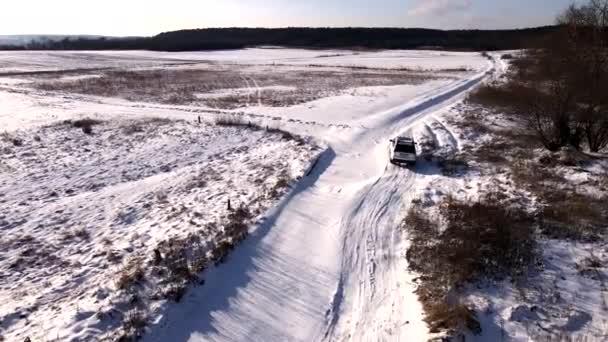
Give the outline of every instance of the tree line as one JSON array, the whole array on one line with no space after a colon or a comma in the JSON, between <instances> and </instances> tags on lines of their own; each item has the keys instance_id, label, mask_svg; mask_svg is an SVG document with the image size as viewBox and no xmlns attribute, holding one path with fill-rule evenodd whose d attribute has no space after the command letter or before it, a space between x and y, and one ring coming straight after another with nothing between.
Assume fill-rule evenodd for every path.
<instances>
[{"instance_id":1,"label":"tree line","mask_svg":"<svg viewBox=\"0 0 608 342\"><path fill-rule=\"evenodd\" d=\"M151 37L107 38L67 38L57 41L34 41L24 47L8 46L0 46L0 49L61 50L119 50L140 49L162 51L187 51L231 49L268 45L273 46L308 48L351 48L374 49L415 49L419 48L475 51L517 49L528 47L546 35L557 30L556 25L536 28L505 30L447 30L388 28L226 28L186 30L167 32Z\"/></svg>"}]
</instances>

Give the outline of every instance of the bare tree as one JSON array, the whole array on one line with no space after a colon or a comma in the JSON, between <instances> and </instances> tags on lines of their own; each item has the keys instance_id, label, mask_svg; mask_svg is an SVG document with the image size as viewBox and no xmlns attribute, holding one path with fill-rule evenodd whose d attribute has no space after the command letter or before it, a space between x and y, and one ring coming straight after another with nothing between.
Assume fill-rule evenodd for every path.
<instances>
[{"instance_id":1,"label":"bare tree","mask_svg":"<svg viewBox=\"0 0 608 342\"><path fill-rule=\"evenodd\" d=\"M513 99L513 104L519 112L524 114L528 121L530 126L537 134L544 146L551 151L555 151L564 146L570 144L578 147L580 143L580 131L575 122L576 111L575 98L575 90L569 80L568 74L571 70L568 53L560 43L561 33L546 38L541 44L539 48L529 50L520 58L513 62L514 72L509 90Z\"/></svg>"},{"instance_id":2,"label":"bare tree","mask_svg":"<svg viewBox=\"0 0 608 342\"><path fill-rule=\"evenodd\" d=\"M575 92L575 99L577 106L577 112L576 121L583 132L590 150L595 153L608 145L608 0L590 0L585 4L580 6L572 5L558 18L558 23L566 27L566 38L564 46L569 50L567 56L573 72L568 75L568 81Z\"/></svg>"},{"instance_id":3,"label":"bare tree","mask_svg":"<svg viewBox=\"0 0 608 342\"><path fill-rule=\"evenodd\" d=\"M586 142L590 151L596 152L608 146L608 0L590 0L585 5L571 5L557 20L561 30L545 39L537 49L528 50L521 59L514 62L515 73L513 79L518 86L513 88L519 90L515 95L522 106L521 112L527 113L531 126L537 133L544 146L550 150L556 150L566 145L572 145L578 149Z\"/></svg>"}]
</instances>

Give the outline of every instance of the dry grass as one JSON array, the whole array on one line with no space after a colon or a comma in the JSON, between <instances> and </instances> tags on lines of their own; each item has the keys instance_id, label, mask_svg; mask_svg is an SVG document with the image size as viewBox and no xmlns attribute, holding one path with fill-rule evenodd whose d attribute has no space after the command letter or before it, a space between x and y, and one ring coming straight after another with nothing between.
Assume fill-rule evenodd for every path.
<instances>
[{"instance_id":1,"label":"dry grass","mask_svg":"<svg viewBox=\"0 0 608 342\"><path fill-rule=\"evenodd\" d=\"M480 324L477 320L475 312L464 305L459 303L455 304L449 304L443 301L427 307L425 305L426 320L429 325L429 331L432 333L440 333L445 331L456 332L460 332L469 331L475 334L479 334L482 332Z\"/></svg>"},{"instance_id":2,"label":"dry grass","mask_svg":"<svg viewBox=\"0 0 608 342\"><path fill-rule=\"evenodd\" d=\"M608 211L607 207L608 199L607 197L598 198L590 195L584 195L575 191L553 191L548 189L542 194L545 196L545 204L542 209L541 214L541 228L543 233L549 237L563 239L572 239L582 241L596 241L605 235L608 228Z\"/></svg>"},{"instance_id":3,"label":"dry grass","mask_svg":"<svg viewBox=\"0 0 608 342\"><path fill-rule=\"evenodd\" d=\"M419 84L433 77L408 70L347 69L313 70L294 70L288 67L275 66L262 72L254 72L236 67L224 68L215 65L213 69L174 69L127 71L109 71L96 78L89 78L70 81L38 81L33 87L48 91L63 91L91 95L111 97L119 97L135 101L147 101L174 104L190 104L199 103L218 108L231 109L252 105L279 106L286 106L303 103L356 87L407 84ZM208 97L198 97L199 94L207 94L220 91L225 89L241 89L246 91ZM280 89L263 89L267 86L284 86L292 88Z\"/></svg>"},{"instance_id":4,"label":"dry grass","mask_svg":"<svg viewBox=\"0 0 608 342\"><path fill-rule=\"evenodd\" d=\"M555 166L560 163L557 157L546 156L537 161L521 162L512 164L512 175L516 185L520 188L526 189L533 193L539 200L541 204L539 215L540 227L543 234L551 238L564 239L570 239L582 241L595 241L606 235L608 227L608 208L606 204L608 200L605 196L596 196L584 193L572 186L567 186L568 181L555 172Z\"/></svg>"},{"instance_id":5,"label":"dry grass","mask_svg":"<svg viewBox=\"0 0 608 342\"><path fill-rule=\"evenodd\" d=\"M476 333L479 324L475 322L473 313L465 307L454 301L454 293L463 284L486 278L499 279L509 276L522 276L537 257L537 250L535 242L535 220L522 209L508 206L497 200L497 196L490 194L479 201L474 203L459 201L449 197L440 206L440 218L429 217L419 205L413 205L403 223L411 238L411 244L406 254L411 269L420 274L421 283L418 293L426 313L426 321L435 332L446 331L452 334L459 334L464 326Z\"/></svg>"},{"instance_id":6,"label":"dry grass","mask_svg":"<svg viewBox=\"0 0 608 342\"><path fill-rule=\"evenodd\" d=\"M292 134L293 133L274 127L264 127L257 123L246 119L243 115L229 114L221 115L214 119L214 124L218 126L229 127L238 127L250 129L255 130L259 130L263 129L267 132L271 134L276 134L280 135L285 140L291 140L296 141L297 145L302 145L306 143L305 139L300 136Z\"/></svg>"},{"instance_id":7,"label":"dry grass","mask_svg":"<svg viewBox=\"0 0 608 342\"><path fill-rule=\"evenodd\" d=\"M497 108L506 109L512 111L521 107L522 103L521 101L527 97L521 95L525 93L525 89L519 86L512 84L502 85L490 84L486 84L479 87L467 96L467 102L480 105L487 108Z\"/></svg>"},{"instance_id":8,"label":"dry grass","mask_svg":"<svg viewBox=\"0 0 608 342\"><path fill-rule=\"evenodd\" d=\"M451 176L449 177L460 175L466 172L469 168L469 164L466 159L466 157L462 155L457 154L443 157L435 158L441 171L444 176Z\"/></svg>"},{"instance_id":9,"label":"dry grass","mask_svg":"<svg viewBox=\"0 0 608 342\"><path fill-rule=\"evenodd\" d=\"M133 287L142 281L145 277L145 272L143 266L143 261L139 258L131 258L127 263L120 272L116 281L116 285L118 289L125 290L132 290Z\"/></svg>"}]
</instances>

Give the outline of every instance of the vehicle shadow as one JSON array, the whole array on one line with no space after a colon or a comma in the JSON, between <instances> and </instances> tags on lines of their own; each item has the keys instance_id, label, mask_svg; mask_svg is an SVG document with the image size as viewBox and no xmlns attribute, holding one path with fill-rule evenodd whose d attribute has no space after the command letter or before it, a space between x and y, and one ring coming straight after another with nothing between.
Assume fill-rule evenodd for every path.
<instances>
[{"instance_id":1,"label":"vehicle shadow","mask_svg":"<svg viewBox=\"0 0 608 342\"><path fill-rule=\"evenodd\" d=\"M275 225L278 218L292 200L315 184L319 178L332 163L337 156L333 148L328 148L320 156L309 171L269 214L264 222L259 225L245 241L229 255L225 263L219 267L209 269L204 275L206 283L202 286L192 288L179 304L172 303L163 309L162 319L151 326L143 341L207 341L219 336L234 340L238 340L252 333L251 331L239 331L247 328L234 326L229 331L218 331L213 323L219 320L222 313L228 310L240 292L251 291L247 287L252 279L251 274L261 269L266 270L269 266L284 265L292 267L298 263L291 263L282 256L271 253L262 241ZM265 329L277 332L266 334L278 336L276 341L282 341L279 328L271 325L267 317L253 317L247 315L248 324L254 319L255 329L261 331ZM288 296L270 276L267 281L252 286L265 293L281 294ZM314 311L318 309L304 303L299 303L300 310ZM316 281L309 279L293 279L294 282L311 282ZM293 277L293 274L274 274L281 277ZM295 274L303 274L303 272L291 272Z\"/></svg>"},{"instance_id":2,"label":"vehicle shadow","mask_svg":"<svg viewBox=\"0 0 608 342\"><path fill-rule=\"evenodd\" d=\"M459 178L463 176L466 172L466 170L456 170L453 172L446 172L446 169L440 165L438 161L423 159L425 158L420 158L415 165L395 165L395 167L399 167L414 173L418 175L431 176L441 176L451 178Z\"/></svg>"}]
</instances>

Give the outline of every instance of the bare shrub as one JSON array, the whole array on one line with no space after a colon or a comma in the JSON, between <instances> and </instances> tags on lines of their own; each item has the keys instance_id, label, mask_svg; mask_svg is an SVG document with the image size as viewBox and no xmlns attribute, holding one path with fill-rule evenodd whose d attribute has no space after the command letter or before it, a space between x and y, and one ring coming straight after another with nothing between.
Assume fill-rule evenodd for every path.
<instances>
[{"instance_id":1,"label":"bare shrub","mask_svg":"<svg viewBox=\"0 0 608 342\"><path fill-rule=\"evenodd\" d=\"M608 99L605 95L605 90L608 86L608 55L606 51L608 45L607 24L608 0L589 0L571 5L558 19L560 28L537 43L538 48L529 49L513 60L509 83L501 87L483 87L470 98L486 105L510 106L525 117L546 148L551 151L556 151L565 146L571 145L578 149L586 147L593 152L597 152L608 146Z\"/></svg>"},{"instance_id":2,"label":"bare shrub","mask_svg":"<svg viewBox=\"0 0 608 342\"><path fill-rule=\"evenodd\" d=\"M421 285L418 290L418 294L425 308L427 324L435 329L456 333L464 326L475 331L478 324L474 323L473 315L469 311L450 300L452 292L466 283L486 278L501 279L507 276L519 276L525 273L530 265L538 257L534 236L536 221L522 209L508 206L497 200L497 196L489 194L476 202L470 203L448 197L440 206L440 217L436 218L429 217L419 205L413 205L404 221L404 226L411 238L411 244L406 254L411 269L421 274Z\"/></svg>"},{"instance_id":3,"label":"bare shrub","mask_svg":"<svg viewBox=\"0 0 608 342\"><path fill-rule=\"evenodd\" d=\"M201 247L198 243L199 239L194 239L195 235L193 234L186 238L180 239L171 239L161 242L157 249L158 253L155 257L154 264L157 265L156 269L162 280L160 284L166 284L169 290L165 291L165 298L169 298L175 300L179 300L180 296L174 296L179 291L173 291L178 288L183 287L197 279L197 276L190 266L190 261L194 255L198 255Z\"/></svg>"},{"instance_id":4,"label":"bare shrub","mask_svg":"<svg viewBox=\"0 0 608 342\"><path fill-rule=\"evenodd\" d=\"M134 309L124 314L122 323L123 335L117 341L124 342L133 342L139 340L143 335L144 329L147 323L147 318L145 314L142 310Z\"/></svg>"}]
</instances>

